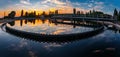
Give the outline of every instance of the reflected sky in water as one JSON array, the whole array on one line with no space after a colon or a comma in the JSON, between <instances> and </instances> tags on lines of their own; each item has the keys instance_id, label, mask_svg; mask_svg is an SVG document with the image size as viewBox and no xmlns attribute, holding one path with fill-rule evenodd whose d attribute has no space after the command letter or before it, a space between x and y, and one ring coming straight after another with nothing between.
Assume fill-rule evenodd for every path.
<instances>
[{"instance_id":1,"label":"reflected sky in water","mask_svg":"<svg viewBox=\"0 0 120 57\"><path fill-rule=\"evenodd\" d=\"M5 32L0 29L0 57L119 57L120 55L120 33L115 33L115 31L110 30L106 30L102 33L92 37L90 37L86 39L78 40L71 42L57 43L57 42L52 43L48 42L50 43L44 42L38 42L31 40L18 37L12 35ZM20 23L16 24L16 26L20 27ZM36 25L32 25L30 26L34 26ZM24 23L23 26L25 25ZM38 24L40 24L39 22Z\"/></svg>"},{"instance_id":2,"label":"reflected sky in water","mask_svg":"<svg viewBox=\"0 0 120 57\"><path fill-rule=\"evenodd\" d=\"M48 19L43 20L39 19L34 19L36 20L19 20L12 22L8 23L7 25L15 29L24 31L36 33L45 34L56 34L54 35L61 34L65 34L76 33L80 33L90 31L94 29L92 28L91 28L80 26L71 25L65 24L58 24L50 22Z\"/></svg>"}]
</instances>

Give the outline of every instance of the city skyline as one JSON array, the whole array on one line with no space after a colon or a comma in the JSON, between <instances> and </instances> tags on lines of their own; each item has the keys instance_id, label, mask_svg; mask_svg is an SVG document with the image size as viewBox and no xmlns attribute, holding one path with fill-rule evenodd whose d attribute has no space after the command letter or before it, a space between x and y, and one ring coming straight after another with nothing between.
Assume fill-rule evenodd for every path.
<instances>
[{"instance_id":1,"label":"city skyline","mask_svg":"<svg viewBox=\"0 0 120 57\"><path fill-rule=\"evenodd\" d=\"M72 13L73 9L73 8L77 8L76 9L81 11L88 12L89 10L93 10L94 9L98 11L102 11L108 14L111 14L112 15L114 9L117 8L119 11L120 7L119 9L120 4L117 2L120 2L120 1L114 0L73 0L75 1L71 0L8 0L10 1L6 0L1 0L0 5L0 17L3 17L4 15L4 13L5 11L6 15L11 11L13 10L16 11L17 14L15 15L20 16L20 13L22 9L26 11L32 12L30 11L36 11L40 13L43 11L47 11L46 12L57 10L55 9L59 10L59 13Z\"/></svg>"}]
</instances>

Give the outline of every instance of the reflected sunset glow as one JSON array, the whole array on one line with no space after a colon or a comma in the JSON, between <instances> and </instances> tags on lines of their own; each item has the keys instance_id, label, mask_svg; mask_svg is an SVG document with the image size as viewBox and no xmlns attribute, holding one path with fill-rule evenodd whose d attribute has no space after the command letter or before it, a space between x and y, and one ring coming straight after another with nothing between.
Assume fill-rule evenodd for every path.
<instances>
[{"instance_id":1,"label":"reflected sunset glow","mask_svg":"<svg viewBox=\"0 0 120 57\"><path fill-rule=\"evenodd\" d=\"M42 20L43 19L36 19L34 20L18 20L8 24L7 25L15 29L24 31L36 33L47 34L56 34L54 35L61 34L65 34L76 33L80 33L93 30L93 28L90 28L86 27L88 28L79 26L74 27L74 25L61 24L57 23L59 24L51 23L50 20L46 19ZM12 26L9 24L14 24Z\"/></svg>"}]
</instances>

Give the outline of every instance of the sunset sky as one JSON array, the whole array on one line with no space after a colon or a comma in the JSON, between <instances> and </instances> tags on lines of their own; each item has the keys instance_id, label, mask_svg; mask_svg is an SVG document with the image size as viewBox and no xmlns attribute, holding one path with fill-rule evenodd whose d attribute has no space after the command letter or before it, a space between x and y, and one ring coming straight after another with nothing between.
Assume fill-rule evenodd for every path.
<instances>
[{"instance_id":1,"label":"sunset sky","mask_svg":"<svg viewBox=\"0 0 120 57\"><path fill-rule=\"evenodd\" d=\"M6 12L6 16L10 11L13 11L11 10L17 11L17 16L21 15L20 14L19 12L23 9L23 10L30 11L34 11L34 10L38 12L45 11L53 10L58 9L60 13L71 13L73 8L77 8L77 10L80 10L86 12L93 9L100 11L102 11L109 14L113 13L113 11L116 7L119 11L120 9L120 0L0 0L0 17L4 16L4 12Z\"/></svg>"}]
</instances>

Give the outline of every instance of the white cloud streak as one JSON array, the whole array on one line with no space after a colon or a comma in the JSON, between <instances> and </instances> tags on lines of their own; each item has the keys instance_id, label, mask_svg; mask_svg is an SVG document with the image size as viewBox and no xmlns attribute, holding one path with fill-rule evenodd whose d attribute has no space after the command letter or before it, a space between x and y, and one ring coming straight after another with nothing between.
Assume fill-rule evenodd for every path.
<instances>
[{"instance_id":1,"label":"white cloud streak","mask_svg":"<svg viewBox=\"0 0 120 57\"><path fill-rule=\"evenodd\" d=\"M30 0L20 0L21 5L22 4L29 5L31 4L30 1Z\"/></svg>"},{"instance_id":2,"label":"white cloud streak","mask_svg":"<svg viewBox=\"0 0 120 57\"><path fill-rule=\"evenodd\" d=\"M78 10L88 12L89 10L93 10L93 9L101 11L104 9L104 4L105 6L104 2L102 2L94 0L90 0L87 2L72 2L69 0L63 0L65 1L61 0L38 0L37 2L33 3L31 3L31 0L19 0L20 2L16 4L12 5L10 5L6 8L13 9L11 10L16 9L16 10L19 9L17 10L22 9L28 10L33 9L40 10L40 9L45 11L51 9L49 8L54 8L62 11L62 9L65 13L72 12L73 7L74 8L77 8Z\"/></svg>"},{"instance_id":3,"label":"white cloud streak","mask_svg":"<svg viewBox=\"0 0 120 57\"><path fill-rule=\"evenodd\" d=\"M45 0L41 3L44 4L48 3L52 3L56 4L61 5L65 4L65 2L62 2L58 0Z\"/></svg>"}]
</instances>

